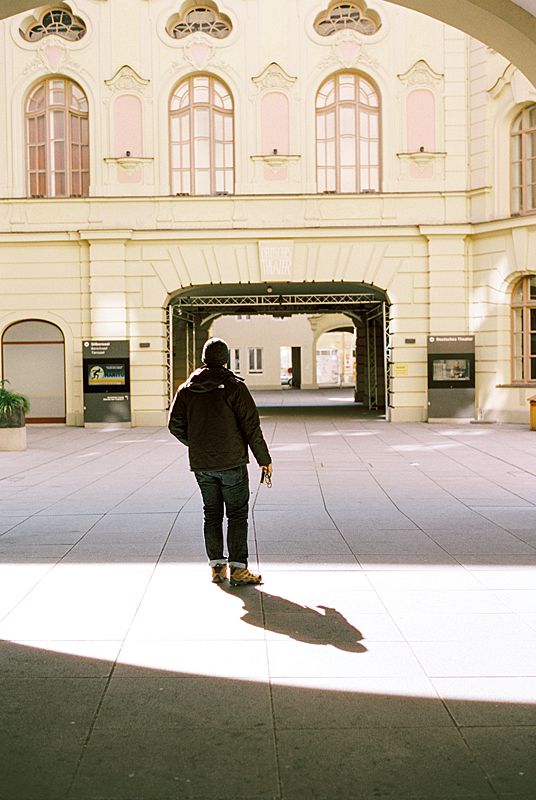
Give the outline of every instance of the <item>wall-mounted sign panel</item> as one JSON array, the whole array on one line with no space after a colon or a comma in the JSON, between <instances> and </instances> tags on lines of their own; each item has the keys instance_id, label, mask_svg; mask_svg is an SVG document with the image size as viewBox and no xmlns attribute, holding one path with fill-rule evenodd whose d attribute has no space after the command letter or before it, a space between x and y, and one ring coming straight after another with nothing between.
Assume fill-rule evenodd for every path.
<instances>
[{"instance_id":1,"label":"wall-mounted sign panel","mask_svg":"<svg viewBox=\"0 0 536 800\"><path fill-rule=\"evenodd\" d=\"M475 419L475 336L461 335L428 336L428 421L436 419Z\"/></svg>"},{"instance_id":2,"label":"wall-mounted sign panel","mask_svg":"<svg viewBox=\"0 0 536 800\"><path fill-rule=\"evenodd\" d=\"M127 423L131 421L130 398L130 380L129 341L119 341L96 340L83 342L83 377L84 399L84 423Z\"/></svg>"}]
</instances>

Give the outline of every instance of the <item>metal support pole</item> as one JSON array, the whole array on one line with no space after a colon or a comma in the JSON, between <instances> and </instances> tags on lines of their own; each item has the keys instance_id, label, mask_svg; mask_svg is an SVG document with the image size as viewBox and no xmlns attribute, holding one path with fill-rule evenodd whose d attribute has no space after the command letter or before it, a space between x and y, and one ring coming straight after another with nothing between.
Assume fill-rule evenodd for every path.
<instances>
[{"instance_id":1,"label":"metal support pole","mask_svg":"<svg viewBox=\"0 0 536 800\"><path fill-rule=\"evenodd\" d=\"M390 411L390 376L389 372L390 368L389 349L389 330L388 332L389 320L387 314L387 309L385 301L382 304L383 335L384 367L385 393L385 407L386 421L390 421L391 412Z\"/></svg>"},{"instance_id":2,"label":"metal support pole","mask_svg":"<svg viewBox=\"0 0 536 800\"><path fill-rule=\"evenodd\" d=\"M167 308L167 377L166 375L167 383L167 392L169 404L170 406L173 399L173 341L174 343L173 334L173 324L174 314L173 307L170 303Z\"/></svg>"}]
</instances>

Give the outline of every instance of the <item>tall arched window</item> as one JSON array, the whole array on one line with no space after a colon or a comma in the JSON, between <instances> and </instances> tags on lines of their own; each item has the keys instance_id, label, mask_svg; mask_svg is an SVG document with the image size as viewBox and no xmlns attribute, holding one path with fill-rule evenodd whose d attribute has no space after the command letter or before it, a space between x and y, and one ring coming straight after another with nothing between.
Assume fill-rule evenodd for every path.
<instances>
[{"instance_id":1,"label":"tall arched window","mask_svg":"<svg viewBox=\"0 0 536 800\"><path fill-rule=\"evenodd\" d=\"M224 84L210 75L192 76L181 82L172 95L170 107L171 173L171 188L173 194L208 195L234 193L234 160L233 101L230 92Z\"/></svg>"},{"instance_id":2,"label":"tall arched window","mask_svg":"<svg viewBox=\"0 0 536 800\"><path fill-rule=\"evenodd\" d=\"M512 296L513 378L513 382L526 383L536 382L536 275L531 275L523 278L516 284Z\"/></svg>"},{"instance_id":3,"label":"tall arched window","mask_svg":"<svg viewBox=\"0 0 536 800\"><path fill-rule=\"evenodd\" d=\"M369 80L354 72L340 72L327 79L319 89L316 100L317 182L319 192L353 193L366 192L376 192L380 190L380 109L378 92Z\"/></svg>"},{"instance_id":4,"label":"tall arched window","mask_svg":"<svg viewBox=\"0 0 536 800\"><path fill-rule=\"evenodd\" d=\"M70 80L62 78L49 78L37 85L28 98L26 109L26 127L28 192L31 197L76 197L89 196L89 127L87 98L79 86Z\"/></svg>"},{"instance_id":5,"label":"tall arched window","mask_svg":"<svg viewBox=\"0 0 536 800\"><path fill-rule=\"evenodd\" d=\"M514 120L512 127L512 214L518 214L527 213L536 211L536 104L523 109Z\"/></svg>"}]
</instances>

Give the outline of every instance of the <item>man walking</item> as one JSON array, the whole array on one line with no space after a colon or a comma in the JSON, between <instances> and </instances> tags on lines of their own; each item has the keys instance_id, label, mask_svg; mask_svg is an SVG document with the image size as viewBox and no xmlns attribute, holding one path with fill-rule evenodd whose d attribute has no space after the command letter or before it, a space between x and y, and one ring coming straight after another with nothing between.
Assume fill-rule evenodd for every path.
<instances>
[{"instance_id":1,"label":"man walking","mask_svg":"<svg viewBox=\"0 0 536 800\"><path fill-rule=\"evenodd\" d=\"M194 473L203 498L205 546L214 583L222 583L227 576L227 564L230 568L231 585L262 584L262 576L249 571L247 541L249 493L248 469L248 445L264 473L270 478L272 471L271 458L261 430L258 412L253 399L243 380L225 367L229 357L228 345L221 339L213 337L205 343L202 354L203 367L194 371L178 389L169 414L169 430L180 442L188 447L190 468ZM227 540L228 560L224 555L223 526L224 510L227 517Z\"/></svg>"}]
</instances>

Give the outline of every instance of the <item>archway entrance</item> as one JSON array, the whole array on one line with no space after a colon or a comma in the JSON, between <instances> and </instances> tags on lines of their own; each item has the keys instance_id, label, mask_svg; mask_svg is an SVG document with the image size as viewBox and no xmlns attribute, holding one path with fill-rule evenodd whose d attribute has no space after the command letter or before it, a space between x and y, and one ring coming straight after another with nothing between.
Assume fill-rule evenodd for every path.
<instances>
[{"instance_id":1,"label":"archway entrance","mask_svg":"<svg viewBox=\"0 0 536 800\"><path fill-rule=\"evenodd\" d=\"M291 283L214 285L189 288L173 297L168 308L169 344L169 399L192 370L200 364L201 353L213 321L222 315L244 316L267 315L277 318L295 315L345 314L355 339L356 377L354 388L354 401L369 410L385 410L388 417L390 392L389 387L389 302L384 292L378 288L362 284L344 282L339 284L305 284ZM259 364L256 349L251 347L248 358L252 359L253 371ZM298 356L295 352L292 359L293 372L297 371ZM232 360L231 368L236 367Z\"/></svg>"},{"instance_id":2,"label":"archway entrance","mask_svg":"<svg viewBox=\"0 0 536 800\"><path fill-rule=\"evenodd\" d=\"M3 374L12 389L28 397L30 404L30 411L27 419L27 423L66 423L65 400L65 350L63 333L56 325L42 320L26 320L12 324L7 328L2 337L2 352Z\"/></svg>"}]
</instances>

